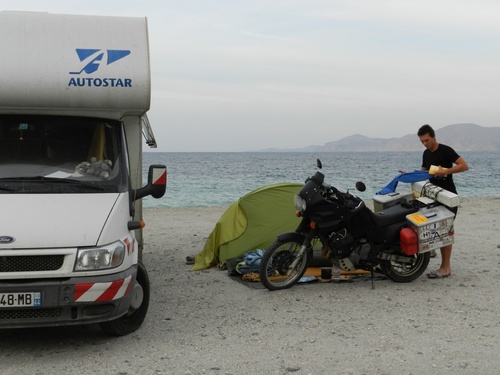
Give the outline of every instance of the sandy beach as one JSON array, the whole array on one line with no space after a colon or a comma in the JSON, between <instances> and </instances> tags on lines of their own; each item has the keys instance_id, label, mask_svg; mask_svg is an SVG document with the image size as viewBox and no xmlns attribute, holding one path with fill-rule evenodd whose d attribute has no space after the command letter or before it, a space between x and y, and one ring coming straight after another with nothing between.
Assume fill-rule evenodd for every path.
<instances>
[{"instance_id":1,"label":"sandy beach","mask_svg":"<svg viewBox=\"0 0 500 375\"><path fill-rule=\"evenodd\" d=\"M410 284L398 284L391 281L377 281L373 291L370 282L298 285L288 290L276 292L253 289L229 279L227 272L214 269L190 272L184 258L201 250L207 237L225 208L146 210L148 251L145 258L152 275L154 300L161 300L165 306L158 316L150 315L147 322L163 322L165 341L171 341L169 358L184 358L181 362L172 362L172 373L197 373L206 372L242 374L253 373L263 374L295 372L301 374L429 374L433 373L494 374L500 369L498 350L500 339L500 295L498 288L500 273L499 198L463 199L456 223L456 237L452 260L453 274L449 279L430 280L423 276ZM430 260L429 271L439 267L439 257Z\"/></svg>"},{"instance_id":2,"label":"sandy beach","mask_svg":"<svg viewBox=\"0 0 500 375\"><path fill-rule=\"evenodd\" d=\"M430 280L423 276L411 283L401 284L386 280L376 281L373 291L370 282L363 280L350 283L319 283L295 286L287 290L275 292L249 287L230 278L227 272L215 268L193 272L184 258L199 252L225 208L145 209L145 246L144 261L150 275L152 294L149 313L141 329L127 337L113 338L105 335L96 327L85 327L4 331L0 346L0 370L4 374L196 374L497 374L500 367L500 294L498 290L500 279L500 245L499 226L500 198L463 199L457 219L451 278ZM429 270L437 269L440 256L431 260Z\"/></svg>"}]
</instances>

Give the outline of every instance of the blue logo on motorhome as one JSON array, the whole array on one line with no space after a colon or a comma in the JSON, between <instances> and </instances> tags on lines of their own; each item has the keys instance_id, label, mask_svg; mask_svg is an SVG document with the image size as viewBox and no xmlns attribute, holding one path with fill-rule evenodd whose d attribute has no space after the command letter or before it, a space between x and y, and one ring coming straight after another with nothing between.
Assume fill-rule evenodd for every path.
<instances>
[{"instance_id":1,"label":"blue logo on motorhome","mask_svg":"<svg viewBox=\"0 0 500 375\"><path fill-rule=\"evenodd\" d=\"M132 51L128 50L112 50L108 49L104 50L100 49L76 49L76 52L80 61L86 63L80 71L69 72L69 74L76 75L80 75L83 73L90 74L94 73L104 64L107 66L129 55ZM67 86L92 87L132 87L132 80L129 78L71 78Z\"/></svg>"}]
</instances>

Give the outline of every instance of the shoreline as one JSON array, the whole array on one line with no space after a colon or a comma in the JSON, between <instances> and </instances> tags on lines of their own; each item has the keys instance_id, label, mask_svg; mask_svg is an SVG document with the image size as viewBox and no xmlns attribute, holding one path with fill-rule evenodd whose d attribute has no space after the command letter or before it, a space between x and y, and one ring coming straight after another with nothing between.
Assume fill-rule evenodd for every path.
<instances>
[{"instance_id":1,"label":"shoreline","mask_svg":"<svg viewBox=\"0 0 500 375\"><path fill-rule=\"evenodd\" d=\"M226 205L204 206L193 206L171 207L165 206L143 207L143 213L155 214L155 211L166 211L164 210L180 211L184 210L189 211L208 210L206 211L220 211L224 212L233 203ZM496 200L500 199L500 195L498 196L469 197L460 197L460 203L459 208L464 205L467 206L476 201L479 202L486 200ZM373 203L372 199L365 199L364 201L367 206L371 209L373 209Z\"/></svg>"}]
</instances>

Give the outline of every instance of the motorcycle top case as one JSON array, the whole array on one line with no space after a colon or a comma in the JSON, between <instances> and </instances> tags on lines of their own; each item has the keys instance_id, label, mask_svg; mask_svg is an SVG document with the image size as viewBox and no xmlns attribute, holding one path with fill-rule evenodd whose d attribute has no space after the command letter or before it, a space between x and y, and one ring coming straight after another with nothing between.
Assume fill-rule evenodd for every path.
<instances>
[{"instance_id":1,"label":"motorcycle top case","mask_svg":"<svg viewBox=\"0 0 500 375\"><path fill-rule=\"evenodd\" d=\"M401 203L408 202L412 199L413 195L411 191L402 190L400 191L395 191L395 192L383 195L376 195L373 197L374 211L377 212L383 211L388 208L396 205Z\"/></svg>"},{"instance_id":2,"label":"motorcycle top case","mask_svg":"<svg viewBox=\"0 0 500 375\"><path fill-rule=\"evenodd\" d=\"M438 207L425 208L415 213L406 216L407 220L409 221L410 225L417 235L418 241L418 252L422 253L433 250L436 250L444 246L454 243L454 214L445 207L443 206L436 206Z\"/></svg>"}]
</instances>

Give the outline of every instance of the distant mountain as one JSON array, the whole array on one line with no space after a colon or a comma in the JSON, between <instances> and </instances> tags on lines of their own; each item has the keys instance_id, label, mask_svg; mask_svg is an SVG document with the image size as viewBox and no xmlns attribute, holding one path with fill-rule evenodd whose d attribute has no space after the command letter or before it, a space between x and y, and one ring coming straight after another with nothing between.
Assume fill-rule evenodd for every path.
<instances>
[{"instance_id":1,"label":"distant mountain","mask_svg":"<svg viewBox=\"0 0 500 375\"><path fill-rule=\"evenodd\" d=\"M337 141L329 142L324 145L325 151L387 151L387 148L391 141L397 140L394 138L389 139L377 138L372 138L357 134L355 135L349 136Z\"/></svg>"},{"instance_id":2,"label":"distant mountain","mask_svg":"<svg viewBox=\"0 0 500 375\"><path fill-rule=\"evenodd\" d=\"M394 151L398 152L409 151L422 151L423 147L418 138L415 130L415 134L411 134L398 138L372 138L357 134L343 138L339 140L326 143L322 146L308 146L300 149L288 150L265 150L268 151L285 151L308 152L374 152L379 151L383 152ZM449 145L459 152L464 151L500 151L500 127L483 127L475 124L466 123L449 125L439 129L435 129L437 142Z\"/></svg>"}]
</instances>

